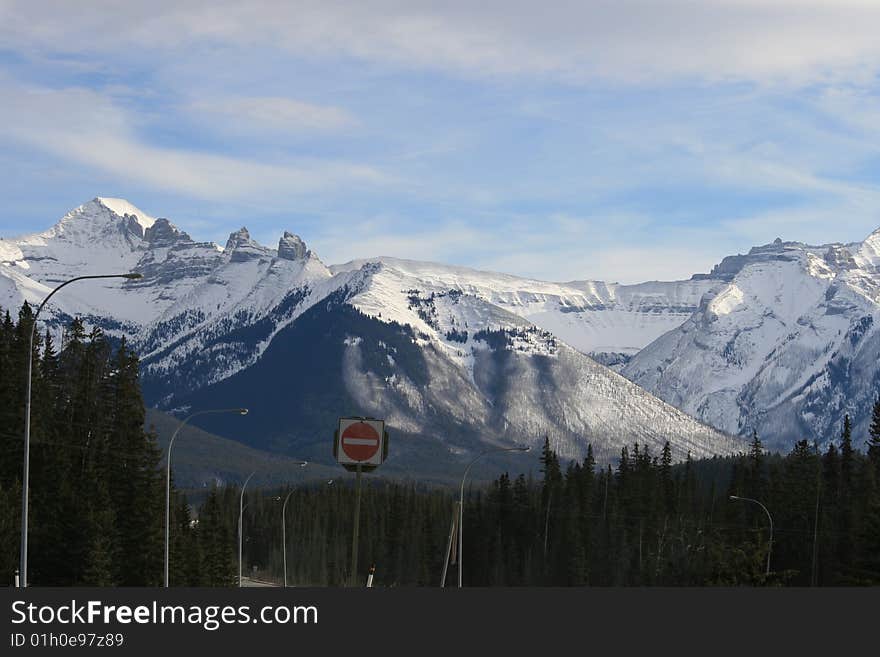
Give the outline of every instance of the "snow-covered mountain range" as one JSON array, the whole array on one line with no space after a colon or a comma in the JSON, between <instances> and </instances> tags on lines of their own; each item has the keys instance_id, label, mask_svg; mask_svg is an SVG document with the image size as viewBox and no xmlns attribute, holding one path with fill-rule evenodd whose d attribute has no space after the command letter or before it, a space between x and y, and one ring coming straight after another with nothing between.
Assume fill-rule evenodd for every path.
<instances>
[{"instance_id":1,"label":"snow-covered mountain range","mask_svg":"<svg viewBox=\"0 0 880 657\"><path fill-rule=\"evenodd\" d=\"M248 436L237 436L222 422L205 421L205 428L262 448L326 460L329 438L338 415L359 414L385 417L394 431L396 462L409 471L457 463L487 445L523 442L535 445L548 434L563 457L580 458L590 442L601 460L614 458L624 444L639 442L656 454L668 438L676 458L730 453L743 449L742 442L700 423L586 355L618 367L701 310L701 300L725 283L721 277L697 277L690 281L625 286L592 282L550 283L444 265L380 258L327 267L295 234L285 232L276 249L257 244L244 228L230 235L225 247L195 240L164 218L153 218L121 199L97 198L65 215L54 227L37 235L0 239L0 306L15 309L25 300L36 304L57 284L77 274L138 271L145 277L136 281L104 280L70 286L50 302L43 316L51 326L78 314L113 336L127 335L141 354L145 396L150 404L166 409L217 407L226 403L251 407Z\"/></svg>"},{"instance_id":2,"label":"snow-covered mountain range","mask_svg":"<svg viewBox=\"0 0 880 657\"><path fill-rule=\"evenodd\" d=\"M860 243L817 246L781 241L753 249L748 255L726 258L712 274L725 282L703 298L699 308L686 322L640 351L621 371L625 376L674 405L720 429L745 436L756 429L770 445L784 449L802 438L822 444L838 437L846 413L854 419L854 441L866 440L871 408L880 391L880 229Z\"/></svg>"}]
</instances>

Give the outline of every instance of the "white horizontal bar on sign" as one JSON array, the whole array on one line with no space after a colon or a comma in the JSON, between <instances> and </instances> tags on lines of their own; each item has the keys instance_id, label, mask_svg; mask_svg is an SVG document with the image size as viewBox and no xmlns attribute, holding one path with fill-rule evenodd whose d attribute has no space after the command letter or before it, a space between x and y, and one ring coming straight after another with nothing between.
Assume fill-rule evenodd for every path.
<instances>
[{"instance_id":1,"label":"white horizontal bar on sign","mask_svg":"<svg viewBox=\"0 0 880 657\"><path fill-rule=\"evenodd\" d=\"M372 446L378 444L378 439L349 438L344 438L343 441L345 444L354 445L367 445Z\"/></svg>"}]
</instances>

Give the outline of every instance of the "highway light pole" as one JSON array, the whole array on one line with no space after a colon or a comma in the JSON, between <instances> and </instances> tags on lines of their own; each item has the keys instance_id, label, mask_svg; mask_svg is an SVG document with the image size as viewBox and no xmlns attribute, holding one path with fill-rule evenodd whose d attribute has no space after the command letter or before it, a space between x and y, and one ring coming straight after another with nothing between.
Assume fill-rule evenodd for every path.
<instances>
[{"instance_id":1,"label":"highway light pole","mask_svg":"<svg viewBox=\"0 0 880 657\"><path fill-rule=\"evenodd\" d=\"M496 448L483 451L469 463L465 470L461 481L459 507L458 546L458 587L462 589L463 569L463 519L464 497L464 489L466 478L471 468L477 461L486 456L493 453L504 452L528 452L531 448L527 446L525 447Z\"/></svg>"},{"instance_id":2,"label":"highway light pole","mask_svg":"<svg viewBox=\"0 0 880 657\"><path fill-rule=\"evenodd\" d=\"M283 562L283 584L286 589L288 585L287 554L286 531L286 512L287 504L294 491L290 490L284 500L282 507L282 540Z\"/></svg>"},{"instance_id":3,"label":"highway light pole","mask_svg":"<svg viewBox=\"0 0 880 657\"><path fill-rule=\"evenodd\" d=\"M169 588L170 532L170 486L171 464L172 447L177 436L181 429L192 419L198 416L207 414L228 413L236 413L242 416L248 414L248 409L244 408L231 408L229 409L216 409L199 411L188 416L179 423L168 444L166 460L166 497L165 520L164 573L164 587Z\"/></svg>"},{"instance_id":4,"label":"highway light pole","mask_svg":"<svg viewBox=\"0 0 880 657\"><path fill-rule=\"evenodd\" d=\"M243 513L244 507L243 500L246 487L251 478L254 476L255 472L252 472L245 481L242 487L240 495L240 509L238 525L238 545L239 569L238 586L242 588L242 547L243 525Z\"/></svg>"},{"instance_id":5,"label":"highway light pole","mask_svg":"<svg viewBox=\"0 0 880 657\"><path fill-rule=\"evenodd\" d=\"M27 588L28 519L29 483L29 457L33 354L33 349L37 319L41 311L52 296L66 286L76 281L98 279L122 278L132 280L143 278L141 273L127 273L125 274L99 275L78 276L66 281L52 290L46 298L41 302L33 316L30 329L26 389L23 469L22 492L21 542L19 587Z\"/></svg>"},{"instance_id":6,"label":"highway light pole","mask_svg":"<svg viewBox=\"0 0 880 657\"><path fill-rule=\"evenodd\" d=\"M760 502L758 500L731 495L728 499L735 501L744 501L756 504L762 508L768 517L769 523L769 541L765 575L769 577L770 571L770 564L773 541L773 524L772 517L768 509Z\"/></svg>"},{"instance_id":7,"label":"highway light pole","mask_svg":"<svg viewBox=\"0 0 880 657\"><path fill-rule=\"evenodd\" d=\"M284 500L282 507L282 543L283 561L284 587L287 587L287 583L288 579L287 574L287 554L286 531L286 510L288 502L294 490L290 490ZM299 463L300 467L304 467L309 463L306 461Z\"/></svg>"}]
</instances>

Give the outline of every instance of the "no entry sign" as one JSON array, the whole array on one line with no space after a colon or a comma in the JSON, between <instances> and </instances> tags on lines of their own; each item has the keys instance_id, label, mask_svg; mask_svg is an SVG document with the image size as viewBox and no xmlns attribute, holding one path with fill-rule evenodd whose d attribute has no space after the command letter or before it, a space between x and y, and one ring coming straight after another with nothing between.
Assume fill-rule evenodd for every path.
<instances>
[{"instance_id":1,"label":"no entry sign","mask_svg":"<svg viewBox=\"0 0 880 657\"><path fill-rule=\"evenodd\" d=\"M378 452L381 445L381 435L371 425L363 421L350 424L341 432L341 446L344 453L354 461L362 463L368 461Z\"/></svg>"},{"instance_id":2,"label":"no entry sign","mask_svg":"<svg viewBox=\"0 0 880 657\"><path fill-rule=\"evenodd\" d=\"M334 447L334 453L339 463L347 467L361 465L365 471L382 464L387 453L387 438L382 420L359 418L341 418L336 435L336 443Z\"/></svg>"}]
</instances>

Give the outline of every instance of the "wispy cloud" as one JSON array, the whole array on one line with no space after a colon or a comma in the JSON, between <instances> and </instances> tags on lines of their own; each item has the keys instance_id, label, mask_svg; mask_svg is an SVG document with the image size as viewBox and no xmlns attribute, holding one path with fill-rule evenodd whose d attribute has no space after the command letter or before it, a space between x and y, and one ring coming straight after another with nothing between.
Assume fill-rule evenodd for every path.
<instances>
[{"instance_id":1,"label":"wispy cloud","mask_svg":"<svg viewBox=\"0 0 880 657\"><path fill-rule=\"evenodd\" d=\"M205 153L185 148L162 147L151 143L138 135L131 118L124 109L102 94L83 88L50 89L23 85L0 77L0 93L5 99L0 105L0 135L45 151L74 165L89 167L102 172L111 172L124 180L133 181L163 191L174 191L199 198L218 199L238 199L257 194L279 194L289 199L301 194L325 191L344 185L369 186L387 184L390 178L372 166L330 159L312 158L291 158L292 162L269 163L233 157L212 152Z\"/></svg>"},{"instance_id":2,"label":"wispy cloud","mask_svg":"<svg viewBox=\"0 0 880 657\"><path fill-rule=\"evenodd\" d=\"M317 105L290 98L276 97L240 97L224 98L200 98L186 103L183 109L194 116L196 120L206 120L220 121L218 128L227 133L256 132L266 134L301 134L333 132L354 127L358 123L351 114L341 108Z\"/></svg>"},{"instance_id":3,"label":"wispy cloud","mask_svg":"<svg viewBox=\"0 0 880 657\"><path fill-rule=\"evenodd\" d=\"M589 279L633 283L654 279L673 280L689 278L693 273L708 271L725 253L722 242L712 248L697 249L687 243L687 236L695 237L701 231L670 230L662 239L640 244L640 234L652 228L653 221L647 216L628 214L582 217L563 214L485 219L480 223L455 219L423 226L415 230L400 217L378 216L362 219L354 224L341 225L331 222L317 230L309 243L329 263L341 263L366 257L387 256L469 266L479 269L511 273L542 280L564 281Z\"/></svg>"},{"instance_id":4,"label":"wispy cloud","mask_svg":"<svg viewBox=\"0 0 880 657\"><path fill-rule=\"evenodd\" d=\"M875 194L870 202L859 198L847 198L829 202L759 211L746 216L727 219L721 223L723 228L745 237L752 243L766 243L777 237L785 239L815 244L861 240L880 226L880 194Z\"/></svg>"},{"instance_id":5,"label":"wispy cloud","mask_svg":"<svg viewBox=\"0 0 880 657\"><path fill-rule=\"evenodd\" d=\"M337 0L303 0L296 3L211 1L132 0L124 4L104 2L52 3L11 0L0 10L0 41L21 49L67 52L106 51L124 46L176 52L194 42L251 48L270 43L298 54L340 54L407 68L428 68L487 75L559 75L572 81L594 78L647 82L670 77L806 82L844 75L869 77L877 70L880 44L876 38L876 26L880 21L880 6L871 0L837 0L831 2L732 0L670 0L661 3L642 0L594 0L590 2L545 4L504 0L399 3L392 0L354 3Z\"/></svg>"},{"instance_id":6,"label":"wispy cloud","mask_svg":"<svg viewBox=\"0 0 880 657\"><path fill-rule=\"evenodd\" d=\"M219 0L53 3L0 0L0 159L15 164L13 173L0 179L6 214L39 228L94 195L122 196L216 240L243 223L271 244L283 228L300 232L327 261L385 255L436 260L549 279L672 279L707 269L724 255L776 237L822 242L856 240L880 224L880 120L878 96L880 4L872 0L805 1L713 0L602 0L541 4L505 0L432 2L305 0L295 3Z\"/></svg>"}]
</instances>

